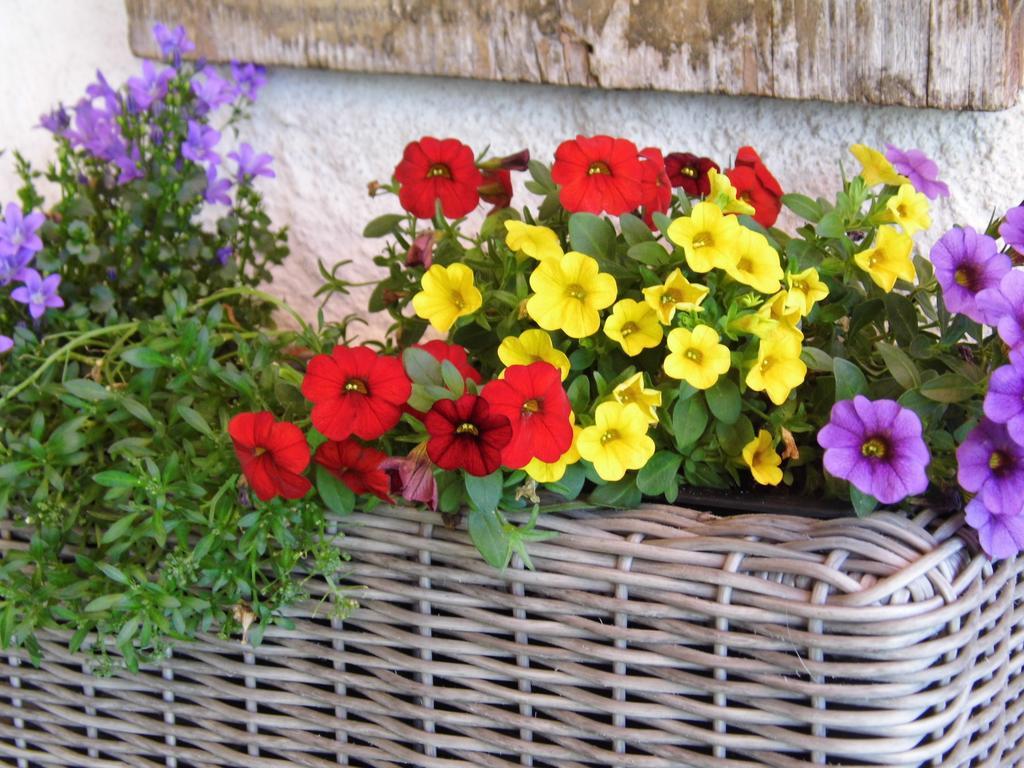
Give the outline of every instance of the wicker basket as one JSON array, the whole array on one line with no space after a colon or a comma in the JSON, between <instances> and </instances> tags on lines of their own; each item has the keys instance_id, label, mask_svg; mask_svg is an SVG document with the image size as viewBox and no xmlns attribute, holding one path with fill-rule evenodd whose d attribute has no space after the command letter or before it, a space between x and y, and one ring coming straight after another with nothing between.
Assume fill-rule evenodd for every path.
<instances>
[{"instance_id":1,"label":"wicker basket","mask_svg":"<svg viewBox=\"0 0 1024 768\"><path fill-rule=\"evenodd\" d=\"M1010 560L994 568L958 535L960 521L878 514L863 522L766 515L720 518L677 508L648 506L634 511L550 515L542 522L562 535L531 548L537 571L512 568L500 575L482 563L463 532L445 528L437 516L407 509L383 509L345 521L353 582L365 584L360 608L342 627L317 617L315 601L298 610L295 631L273 630L257 650L213 638L180 648L162 668L98 679L66 652L57 634L45 638L46 661L41 669L8 656L0 683L0 754L10 764L96 766L377 766L723 768L831 766L1023 766L1024 563Z\"/></svg>"}]
</instances>

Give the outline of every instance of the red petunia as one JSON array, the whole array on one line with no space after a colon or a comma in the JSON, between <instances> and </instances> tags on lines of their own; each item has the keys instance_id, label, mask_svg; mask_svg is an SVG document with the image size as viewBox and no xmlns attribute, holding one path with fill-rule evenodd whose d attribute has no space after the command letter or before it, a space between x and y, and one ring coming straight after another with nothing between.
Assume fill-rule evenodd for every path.
<instances>
[{"instance_id":1,"label":"red petunia","mask_svg":"<svg viewBox=\"0 0 1024 768\"><path fill-rule=\"evenodd\" d=\"M310 454L305 434L292 423L276 421L272 413L264 411L238 413L228 423L228 432L232 440L236 456L250 485L260 500L267 501L277 496L292 500L301 498L310 490L311 482L300 474L309 466Z\"/></svg>"},{"instance_id":2,"label":"red petunia","mask_svg":"<svg viewBox=\"0 0 1024 768\"><path fill-rule=\"evenodd\" d=\"M386 502L394 503L389 495L390 485L390 478L381 466L382 462L387 458L385 454L371 447L363 445L350 438L340 441L331 440L317 447L313 460L342 482L356 495L372 494Z\"/></svg>"},{"instance_id":3,"label":"red petunia","mask_svg":"<svg viewBox=\"0 0 1024 768\"><path fill-rule=\"evenodd\" d=\"M512 438L512 428L506 416L492 412L488 402L481 397L470 394L465 394L457 400L442 399L435 402L423 420L424 425L430 436L426 445L428 456L439 467L446 470L464 469L469 475L484 476L496 471L501 465L503 450Z\"/></svg>"},{"instance_id":4,"label":"red petunia","mask_svg":"<svg viewBox=\"0 0 1024 768\"><path fill-rule=\"evenodd\" d=\"M716 172L721 170L715 162L708 158L695 155L691 153L669 153L665 158L666 171L673 187L682 187L685 193L690 197L704 197L710 193L709 171L713 168Z\"/></svg>"},{"instance_id":5,"label":"red petunia","mask_svg":"<svg viewBox=\"0 0 1024 768\"><path fill-rule=\"evenodd\" d=\"M508 417L512 428L512 438L502 453L502 464L510 468L521 468L535 458L547 462L557 461L571 446L573 437L572 423L570 419L571 405L561 382L560 371L549 363L537 362L527 365L514 365L506 368L503 379L489 381L480 394L490 404L491 412Z\"/></svg>"},{"instance_id":6,"label":"red petunia","mask_svg":"<svg viewBox=\"0 0 1024 768\"><path fill-rule=\"evenodd\" d=\"M455 139L439 140L431 136L406 145L403 158L393 173L399 184L399 199L403 208L422 220L434 217L436 201L440 200L444 215L449 218L457 218L466 215L476 208L480 198L478 189L483 182L482 174L476 165L472 149Z\"/></svg>"},{"instance_id":7,"label":"red petunia","mask_svg":"<svg viewBox=\"0 0 1024 768\"><path fill-rule=\"evenodd\" d=\"M484 202L493 206L491 212L510 207L513 194L510 171L499 168L497 169L484 169L482 173L483 177L483 184L478 190L481 198Z\"/></svg>"},{"instance_id":8,"label":"red petunia","mask_svg":"<svg viewBox=\"0 0 1024 768\"><path fill-rule=\"evenodd\" d=\"M636 209L643 201L643 173L635 144L629 140L601 135L593 137L577 136L576 140L567 140L558 147L551 173L553 180L560 185L559 199L564 208L571 212L585 211L596 214L606 212L616 216Z\"/></svg>"},{"instance_id":9,"label":"red petunia","mask_svg":"<svg viewBox=\"0 0 1024 768\"><path fill-rule=\"evenodd\" d=\"M457 369L464 379L471 380L478 384L482 383L482 375L470 365L466 349L462 346L450 344L440 340L434 340L427 342L413 345L426 351L439 361L450 361Z\"/></svg>"},{"instance_id":10,"label":"red petunia","mask_svg":"<svg viewBox=\"0 0 1024 768\"><path fill-rule=\"evenodd\" d=\"M395 426L411 393L411 383L401 363L397 358L380 355L368 347L336 346L330 355L318 355L310 361L300 390L314 405L311 415L313 425L330 440L342 440L353 434L365 440L376 439Z\"/></svg>"},{"instance_id":11,"label":"red petunia","mask_svg":"<svg viewBox=\"0 0 1024 768\"><path fill-rule=\"evenodd\" d=\"M739 198L744 200L754 207L755 211L753 218L764 227L771 227L776 221L781 210L781 198L783 191L778 182L763 163L755 150L746 145L738 151L734 168L726 171L726 174L737 191Z\"/></svg>"},{"instance_id":12,"label":"red petunia","mask_svg":"<svg viewBox=\"0 0 1024 768\"><path fill-rule=\"evenodd\" d=\"M660 149L648 147L639 152L642 159L641 167L643 172L643 198L641 206L645 223L653 229L653 212L666 213L671 205L672 189L666 170L664 160Z\"/></svg>"}]
</instances>

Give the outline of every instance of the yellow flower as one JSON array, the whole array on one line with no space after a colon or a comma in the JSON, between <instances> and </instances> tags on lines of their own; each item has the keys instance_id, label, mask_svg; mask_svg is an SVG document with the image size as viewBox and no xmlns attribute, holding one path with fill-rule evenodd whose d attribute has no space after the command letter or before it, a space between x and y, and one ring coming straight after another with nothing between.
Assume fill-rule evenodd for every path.
<instances>
[{"instance_id":1,"label":"yellow flower","mask_svg":"<svg viewBox=\"0 0 1024 768\"><path fill-rule=\"evenodd\" d=\"M412 302L416 314L421 318L428 320L435 329L442 333L447 333L457 318L472 314L482 306L482 295L474 285L474 276L472 271L463 264L453 264L447 267L434 263L421 279L422 290L413 297Z\"/></svg>"},{"instance_id":2,"label":"yellow flower","mask_svg":"<svg viewBox=\"0 0 1024 768\"><path fill-rule=\"evenodd\" d=\"M554 231L547 227L530 225L516 220L509 220L504 223L507 230L506 243L511 250L539 260L552 257L562 257L563 251L558 236Z\"/></svg>"},{"instance_id":3,"label":"yellow flower","mask_svg":"<svg viewBox=\"0 0 1024 768\"><path fill-rule=\"evenodd\" d=\"M808 315L816 302L821 301L829 295L828 285L821 281L815 268L808 268L802 272L787 275L787 282L789 287L783 307L783 314L796 314L802 317Z\"/></svg>"},{"instance_id":4,"label":"yellow flower","mask_svg":"<svg viewBox=\"0 0 1024 768\"><path fill-rule=\"evenodd\" d=\"M621 479L627 470L642 468L656 451L654 441L646 434L647 422L639 406L632 403L624 404L609 400L596 407L595 424L582 430L576 443L581 457L592 463L597 474L605 481L616 481Z\"/></svg>"},{"instance_id":5,"label":"yellow flower","mask_svg":"<svg viewBox=\"0 0 1024 768\"><path fill-rule=\"evenodd\" d=\"M778 254L762 234L741 226L736 241L736 258L733 263L725 265L724 270L736 281L752 287L761 293L770 294L780 291L783 273Z\"/></svg>"},{"instance_id":6,"label":"yellow flower","mask_svg":"<svg viewBox=\"0 0 1024 768\"><path fill-rule=\"evenodd\" d=\"M779 485L784 475L780 468L781 458L773 448L771 434L762 428L756 438L745 445L742 451L743 460L751 470L754 480L758 483L764 485Z\"/></svg>"},{"instance_id":7,"label":"yellow flower","mask_svg":"<svg viewBox=\"0 0 1024 768\"><path fill-rule=\"evenodd\" d=\"M879 228L875 246L854 255L854 260L859 267L868 273L872 280L886 292L891 292L898 277L913 284L917 276L910 255L913 245L910 235L899 232L892 226L883 226Z\"/></svg>"},{"instance_id":8,"label":"yellow flower","mask_svg":"<svg viewBox=\"0 0 1024 768\"><path fill-rule=\"evenodd\" d=\"M757 360L746 377L746 385L755 391L766 391L771 401L777 406L785 402L792 389L800 385L806 376L807 368L800 358L801 350L801 341L789 333L782 333L769 336L760 340Z\"/></svg>"},{"instance_id":9,"label":"yellow flower","mask_svg":"<svg viewBox=\"0 0 1024 768\"><path fill-rule=\"evenodd\" d=\"M560 458L553 462L544 462L534 457L524 468L525 472L534 480L539 483L554 483L562 479L568 466L576 463L581 459L577 444L582 429L573 423L573 441L569 448ZM570 418L574 419L573 415L570 411Z\"/></svg>"},{"instance_id":10,"label":"yellow flower","mask_svg":"<svg viewBox=\"0 0 1024 768\"><path fill-rule=\"evenodd\" d=\"M615 279L610 275L600 272L597 261L591 257L571 250L560 259L543 259L530 276L530 286L536 293L527 301L527 310L531 318L547 331L560 330L573 338L583 338L593 335L600 327L599 311L609 306L615 301L617 290Z\"/></svg>"},{"instance_id":11,"label":"yellow flower","mask_svg":"<svg viewBox=\"0 0 1024 768\"><path fill-rule=\"evenodd\" d=\"M695 205L690 216L678 218L671 223L667 231L668 238L684 250L686 261L690 268L696 272L705 273L716 267L720 268L736 260L733 254L740 225L735 217L725 215L714 203L702 202Z\"/></svg>"},{"instance_id":12,"label":"yellow flower","mask_svg":"<svg viewBox=\"0 0 1024 768\"><path fill-rule=\"evenodd\" d=\"M646 303L654 309L661 323L667 325L671 323L676 310L687 310L701 311L700 304L708 294L709 290L706 286L691 284L677 267L666 279L664 284L644 288L643 293Z\"/></svg>"},{"instance_id":13,"label":"yellow flower","mask_svg":"<svg viewBox=\"0 0 1024 768\"><path fill-rule=\"evenodd\" d=\"M927 229L932 225L929 213L929 201L925 195L916 191L912 185L904 184L899 187L898 193L887 201L886 206L888 213L885 220L899 224L908 236L913 236L916 232Z\"/></svg>"},{"instance_id":14,"label":"yellow flower","mask_svg":"<svg viewBox=\"0 0 1024 768\"><path fill-rule=\"evenodd\" d=\"M623 404L634 403L640 407L649 423L654 424L660 420L656 410L662 405L662 393L658 389L646 389L643 372L638 372L614 388L613 394L617 401Z\"/></svg>"},{"instance_id":15,"label":"yellow flower","mask_svg":"<svg viewBox=\"0 0 1024 768\"><path fill-rule=\"evenodd\" d=\"M500 360L506 367L513 365L528 365L535 362L546 362L559 369L563 382L567 377L570 370L570 363L568 357L561 351L555 348L551 339L547 332L539 329L530 329L515 337L510 336L505 338L499 346L497 353Z\"/></svg>"},{"instance_id":16,"label":"yellow flower","mask_svg":"<svg viewBox=\"0 0 1024 768\"><path fill-rule=\"evenodd\" d=\"M708 172L710 188L707 200L713 203L724 213L730 213L752 215L756 212L754 207L737 196L737 192L726 174L717 172L713 167Z\"/></svg>"},{"instance_id":17,"label":"yellow flower","mask_svg":"<svg viewBox=\"0 0 1024 768\"><path fill-rule=\"evenodd\" d=\"M719 337L716 331L705 325L699 325L691 331L685 328L672 329L668 337L668 346L671 352L666 358L663 365L666 374L676 379L684 380L697 389L707 389L714 385L720 375L728 371L730 366L730 354L727 347L719 343Z\"/></svg>"},{"instance_id":18,"label":"yellow flower","mask_svg":"<svg viewBox=\"0 0 1024 768\"><path fill-rule=\"evenodd\" d=\"M850 151L860 163L862 167L860 175L869 187L881 184L897 186L909 182L905 176L898 174L890 162L879 151L862 144L855 144L850 147Z\"/></svg>"},{"instance_id":19,"label":"yellow flower","mask_svg":"<svg viewBox=\"0 0 1024 768\"><path fill-rule=\"evenodd\" d=\"M644 349L656 347L661 343L664 333L655 311L648 304L629 299L622 299L615 304L609 317L605 320L604 333L613 340L619 342L626 354L632 357L641 353Z\"/></svg>"}]
</instances>

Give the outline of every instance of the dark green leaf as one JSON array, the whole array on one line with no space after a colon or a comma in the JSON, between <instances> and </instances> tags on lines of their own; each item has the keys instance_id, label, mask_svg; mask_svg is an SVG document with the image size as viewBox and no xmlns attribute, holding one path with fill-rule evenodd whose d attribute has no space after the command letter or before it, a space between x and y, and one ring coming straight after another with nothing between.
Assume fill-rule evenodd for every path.
<instances>
[{"instance_id":1,"label":"dark green leaf","mask_svg":"<svg viewBox=\"0 0 1024 768\"><path fill-rule=\"evenodd\" d=\"M487 563L496 568L502 569L507 565L511 555L511 544L501 522L494 511L482 511L475 507L471 507L468 516L468 530L472 541Z\"/></svg>"},{"instance_id":2,"label":"dark green leaf","mask_svg":"<svg viewBox=\"0 0 1024 768\"><path fill-rule=\"evenodd\" d=\"M863 373L857 365L841 357L834 357L833 362L833 368L836 384L835 400L838 401L850 399L859 394L867 394L867 380Z\"/></svg>"},{"instance_id":3,"label":"dark green leaf","mask_svg":"<svg viewBox=\"0 0 1024 768\"><path fill-rule=\"evenodd\" d=\"M444 386L441 370L441 362L427 351L419 348L411 347L402 352L403 365L412 382L424 385Z\"/></svg>"},{"instance_id":4,"label":"dark green leaf","mask_svg":"<svg viewBox=\"0 0 1024 768\"><path fill-rule=\"evenodd\" d=\"M564 476L558 481L544 484L544 487L551 492L570 500L577 498L582 490L586 477L585 471L582 465L578 463L566 467Z\"/></svg>"},{"instance_id":5,"label":"dark green leaf","mask_svg":"<svg viewBox=\"0 0 1024 768\"><path fill-rule=\"evenodd\" d=\"M182 419L194 429L209 438L215 439L215 436L206 419L197 411L192 408L179 403L175 409Z\"/></svg>"},{"instance_id":6,"label":"dark green leaf","mask_svg":"<svg viewBox=\"0 0 1024 768\"><path fill-rule=\"evenodd\" d=\"M918 319L916 310L912 302L906 296L891 292L885 295L883 300L890 330L899 345L908 347L917 333L917 323Z\"/></svg>"},{"instance_id":7,"label":"dark green leaf","mask_svg":"<svg viewBox=\"0 0 1024 768\"><path fill-rule=\"evenodd\" d=\"M641 263L656 267L664 265L670 261L671 257L664 247L655 242L644 242L631 246L628 250L628 256L633 259Z\"/></svg>"},{"instance_id":8,"label":"dark green leaf","mask_svg":"<svg viewBox=\"0 0 1024 768\"><path fill-rule=\"evenodd\" d=\"M316 464L316 485L319 496L330 510L336 514L343 516L351 514L355 506L356 497L352 490L322 465Z\"/></svg>"},{"instance_id":9,"label":"dark green leaf","mask_svg":"<svg viewBox=\"0 0 1024 768\"><path fill-rule=\"evenodd\" d=\"M742 401L738 387L729 377L721 376L714 386L705 391L705 396L710 409L715 418L728 424L734 423L740 415Z\"/></svg>"},{"instance_id":10,"label":"dark green leaf","mask_svg":"<svg viewBox=\"0 0 1024 768\"><path fill-rule=\"evenodd\" d=\"M784 194L781 198L781 202L798 216L810 222L815 223L821 219L824 213L821 205L811 198L801 194L794 193Z\"/></svg>"},{"instance_id":11,"label":"dark green leaf","mask_svg":"<svg viewBox=\"0 0 1024 768\"><path fill-rule=\"evenodd\" d=\"M640 243L653 241L654 237L646 224L640 218L628 213L620 216L619 220L620 228L628 246L634 246Z\"/></svg>"},{"instance_id":12,"label":"dark green leaf","mask_svg":"<svg viewBox=\"0 0 1024 768\"><path fill-rule=\"evenodd\" d=\"M441 373L444 386L449 390L457 397L461 397L465 390L465 380L455 365L449 360L443 360L441 366Z\"/></svg>"},{"instance_id":13,"label":"dark green leaf","mask_svg":"<svg viewBox=\"0 0 1024 768\"><path fill-rule=\"evenodd\" d=\"M66 390L73 395L83 400L90 402L98 402L110 398L112 394L106 388L96 382L89 379L74 379L63 382L63 385Z\"/></svg>"},{"instance_id":14,"label":"dark green leaf","mask_svg":"<svg viewBox=\"0 0 1024 768\"><path fill-rule=\"evenodd\" d=\"M703 398L699 397L688 397L690 398L677 400L672 412L672 428L676 447L682 452L695 443L703 433L709 420L709 414Z\"/></svg>"},{"instance_id":15,"label":"dark green leaf","mask_svg":"<svg viewBox=\"0 0 1024 768\"><path fill-rule=\"evenodd\" d=\"M365 226L363 231L362 236L368 238L378 238L393 234L405 217L399 214L385 214L374 219Z\"/></svg>"},{"instance_id":16,"label":"dark green leaf","mask_svg":"<svg viewBox=\"0 0 1024 768\"><path fill-rule=\"evenodd\" d=\"M900 386L907 390L913 389L919 386L921 382L921 375L917 367L906 353L901 348L886 342L878 341L876 346L888 370Z\"/></svg>"},{"instance_id":17,"label":"dark green leaf","mask_svg":"<svg viewBox=\"0 0 1024 768\"><path fill-rule=\"evenodd\" d=\"M681 456L675 452L665 451L657 451L643 468L639 470L636 479L636 485L643 494L650 496L663 496L677 477L682 460Z\"/></svg>"},{"instance_id":18,"label":"dark green leaf","mask_svg":"<svg viewBox=\"0 0 1024 768\"><path fill-rule=\"evenodd\" d=\"M125 593L114 593L100 596L94 599L87 604L83 610L88 613L91 612L101 612L106 611L118 605L125 598Z\"/></svg>"},{"instance_id":19,"label":"dark green leaf","mask_svg":"<svg viewBox=\"0 0 1024 768\"><path fill-rule=\"evenodd\" d=\"M146 347L138 347L126 350L121 355L122 359L134 367L142 369L149 369L167 367L171 365L171 360L164 355L156 351Z\"/></svg>"},{"instance_id":20,"label":"dark green leaf","mask_svg":"<svg viewBox=\"0 0 1024 768\"><path fill-rule=\"evenodd\" d=\"M865 517L873 511L878 506L878 502L876 498L868 494L864 493L851 484L850 487L850 500L858 517Z\"/></svg>"},{"instance_id":21,"label":"dark green leaf","mask_svg":"<svg viewBox=\"0 0 1024 768\"><path fill-rule=\"evenodd\" d=\"M919 389L920 393L928 399L943 403L955 403L967 400L979 393L979 387L964 376L953 373L949 373L940 375L922 383Z\"/></svg>"},{"instance_id":22,"label":"dark green leaf","mask_svg":"<svg viewBox=\"0 0 1024 768\"><path fill-rule=\"evenodd\" d=\"M497 509L502 497L503 487L503 474L500 469L488 475L481 477L465 475L465 488L471 502L480 511L490 513Z\"/></svg>"},{"instance_id":23,"label":"dark green leaf","mask_svg":"<svg viewBox=\"0 0 1024 768\"><path fill-rule=\"evenodd\" d=\"M115 470L106 470L93 475L92 478L96 483L104 487L115 488L131 488L138 487L141 483L141 479L133 475L126 472Z\"/></svg>"},{"instance_id":24,"label":"dark green leaf","mask_svg":"<svg viewBox=\"0 0 1024 768\"><path fill-rule=\"evenodd\" d=\"M628 475L619 481L597 486L588 497L589 502L598 506L627 509L638 506L642 500L642 494L636 483L634 478Z\"/></svg>"},{"instance_id":25,"label":"dark green leaf","mask_svg":"<svg viewBox=\"0 0 1024 768\"><path fill-rule=\"evenodd\" d=\"M816 347L810 346L806 346L802 348L801 359L807 366L809 370L821 372L829 372L833 370L833 361L832 357L822 350Z\"/></svg>"},{"instance_id":26,"label":"dark green leaf","mask_svg":"<svg viewBox=\"0 0 1024 768\"><path fill-rule=\"evenodd\" d=\"M569 220L569 239L572 250L589 255L596 258L606 258L612 256L615 239L615 231L611 224L602 218L593 214L580 212L572 215Z\"/></svg>"}]
</instances>

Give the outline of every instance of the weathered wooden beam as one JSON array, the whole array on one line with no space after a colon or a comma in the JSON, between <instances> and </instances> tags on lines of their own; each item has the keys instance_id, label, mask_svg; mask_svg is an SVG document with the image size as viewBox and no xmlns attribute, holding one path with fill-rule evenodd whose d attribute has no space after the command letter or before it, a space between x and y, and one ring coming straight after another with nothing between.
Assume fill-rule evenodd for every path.
<instances>
[{"instance_id":1,"label":"weathered wooden beam","mask_svg":"<svg viewBox=\"0 0 1024 768\"><path fill-rule=\"evenodd\" d=\"M242 60L272 65L304 66L366 72L436 75L607 88L737 94L962 109L1000 109L1014 104L1023 81L1024 0L483 0L127 0L132 50L145 57L158 54L150 32L153 23L185 24L199 45L197 53L213 61Z\"/></svg>"}]
</instances>

